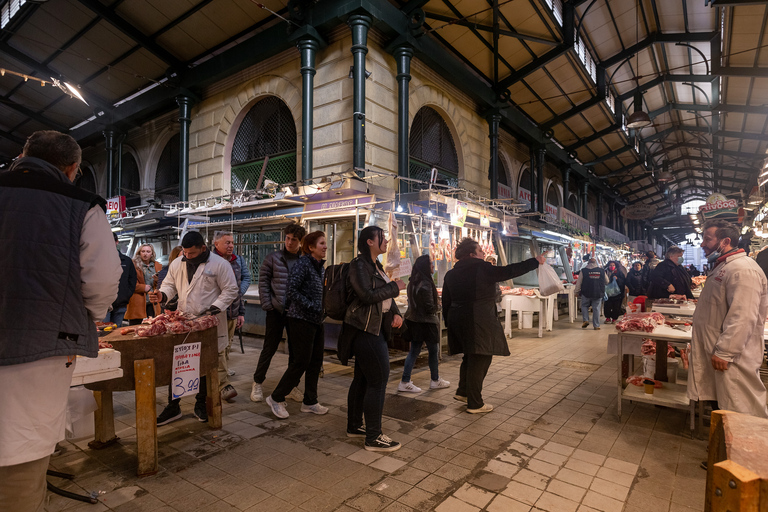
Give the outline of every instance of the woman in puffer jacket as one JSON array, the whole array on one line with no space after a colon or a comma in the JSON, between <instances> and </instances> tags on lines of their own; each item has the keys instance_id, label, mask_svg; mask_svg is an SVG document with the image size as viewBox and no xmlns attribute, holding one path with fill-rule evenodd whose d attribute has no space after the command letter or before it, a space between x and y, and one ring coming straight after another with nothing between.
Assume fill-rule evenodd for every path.
<instances>
[{"instance_id":1,"label":"woman in puffer jacket","mask_svg":"<svg viewBox=\"0 0 768 512\"><path fill-rule=\"evenodd\" d=\"M298 385L302 375L306 373L304 397L301 412L325 415L329 410L318 402L317 387L323 360L324 343L323 316L323 286L325 257L327 250L325 234L321 231L315 231L305 236L302 241L303 254L291 269L288 279L286 295L286 309L289 356L289 365L277 386L266 401L275 416L281 419L287 418L289 414L286 409L285 397Z\"/></svg>"},{"instance_id":2,"label":"woman in puffer jacket","mask_svg":"<svg viewBox=\"0 0 768 512\"><path fill-rule=\"evenodd\" d=\"M405 314L406 331L405 336L410 342L410 350L404 364L402 379L398 386L398 391L418 393L422 391L420 387L415 386L411 379L411 374L415 363L421 351L422 344L426 343L428 351L428 360L431 376L430 389L438 389L448 387L450 383L439 377L438 366L440 335L439 319L437 315L440 306L436 287L432 278L434 268L429 255L423 255L415 260L407 289L408 299L408 309Z\"/></svg>"}]
</instances>

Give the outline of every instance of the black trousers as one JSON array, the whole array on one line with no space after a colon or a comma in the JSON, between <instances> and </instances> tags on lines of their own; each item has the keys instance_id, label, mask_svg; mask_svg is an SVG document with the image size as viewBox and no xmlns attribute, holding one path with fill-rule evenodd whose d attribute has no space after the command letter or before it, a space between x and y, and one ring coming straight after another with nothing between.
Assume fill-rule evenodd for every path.
<instances>
[{"instance_id":1,"label":"black trousers","mask_svg":"<svg viewBox=\"0 0 768 512\"><path fill-rule=\"evenodd\" d=\"M287 320L285 315L275 310L266 311L266 318L265 335L262 349L253 378L255 383L262 384L266 378L266 374L270 365L272 359L282 339L284 329L286 328Z\"/></svg>"},{"instance_id":2,"label":"black trousers","mask_svg":"<svg viewBox=\"0 0 768 512\"><path fill-rule=\"evenodd\" d=\"M323 362L324 340L324 332L323 325L288 317L287 324L288 334L289 364L281 379L271 395L273 400L277 402L284 402L287 394L299 384L302 375L306 373L304 397L303 401L304 405L313 405L318 403L317 389L320 372Z\"/></svg>"},{"instance_id":3,"label":"black trousers","mask_svg":"<svg viewBox=\"0 0 768 512\"><path fill-rule=\"evenodd\" d=\"M615 297L609 297L607 301L605 301L604 306L604 315L606 319L610 318L615 320L621 316L621 309L624 296L620 295Z\"/></svg>"},{"instance_id":4,"label":"black trousers","mask_svg":"<svg viewBox=\"0 0 768 512\"><path fill-rule=\"evenodd\" d=\"M482 397L482 392L483 382L492 361L493 356L489 355L471 354L464 354L460 368L460 372L458 388L456 394L460 396L467 396L467 409L476 409L481 408L484 404Z\"/></svg>"},{"instance_id":5,"label":"black trousers","mask_svg":"<svg viewBox=\"0 0 768 512\"><path fill-rule=\"evenodd\" d=\"M366 440L372 442L382 433L381 426L384 403L390 368L388 346L382 334L375 336L345 324L344 329L352 329L356 331L353 338L354 370L354 376L348 392L348 418L347 429L351 432L362 426L364 417L366 429Z\"/></svg>"}]
</instances>

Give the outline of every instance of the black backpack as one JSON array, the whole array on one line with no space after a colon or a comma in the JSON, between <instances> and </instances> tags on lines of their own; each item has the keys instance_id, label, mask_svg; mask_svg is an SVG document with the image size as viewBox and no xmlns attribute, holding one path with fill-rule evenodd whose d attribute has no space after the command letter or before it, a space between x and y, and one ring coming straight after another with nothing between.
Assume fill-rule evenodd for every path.
<instances>
[{"instance_id":1,"label":"black backpack","mask_svg":"<svg viewBox=\"0 0 768 512\"><path fill-rule=\"evenodd\" d=\"M348 307L351 301L347 291L347 282L349 270L349 263L344 263L333 265L326 268L325 273L323 291L323 305L325 314L330 318L339 321L343 321Z\"/></svg>"}]
</instances>

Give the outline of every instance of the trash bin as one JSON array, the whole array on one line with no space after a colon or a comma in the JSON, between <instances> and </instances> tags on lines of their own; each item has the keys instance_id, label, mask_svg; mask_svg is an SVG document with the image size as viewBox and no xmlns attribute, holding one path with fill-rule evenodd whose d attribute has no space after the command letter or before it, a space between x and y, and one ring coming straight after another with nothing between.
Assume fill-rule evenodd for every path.
<instances>
[{"instance_id":1,"label":"trash bin","mask_svg":"<svg viewBox=\"0 0 768 512\"><path fill-rule=\"evenodd\" d=\"M533 327L533 312L527 311L526 312L522 312L522 328L528 329Z\"/></svg>"}]
</instances>

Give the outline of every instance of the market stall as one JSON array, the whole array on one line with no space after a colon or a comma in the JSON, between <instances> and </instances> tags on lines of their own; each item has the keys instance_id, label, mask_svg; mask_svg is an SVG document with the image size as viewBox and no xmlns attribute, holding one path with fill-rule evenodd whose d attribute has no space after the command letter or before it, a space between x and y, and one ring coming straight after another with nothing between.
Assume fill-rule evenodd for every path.
<instances>
[{"instance_id":1,"label":"market stall","mask_svg":"<svg viewBox=\"0 0 768 512\"><path fill-rule=\"evenodd\" d=\"M138 455L137 474L141 476L153 474L158 471L156 387L171 385L175 348L183 344L200 343L199 364L199 376L207 376L207 405L209 417L209 424L212 429L219 429L222 425L218 372L218 351L217 330L215 326L202 331L144 337L138 337L133 334L124 335L117 329L101 339L112 345L121 355L122 377L104 381L87 383L86 388L92 390L98 406L95 416L95 440L88 445L95 449L109 445L117 439L115 435L112 393L116 391L136 391L136 428Z\"/></svg>"}]
</instances>

